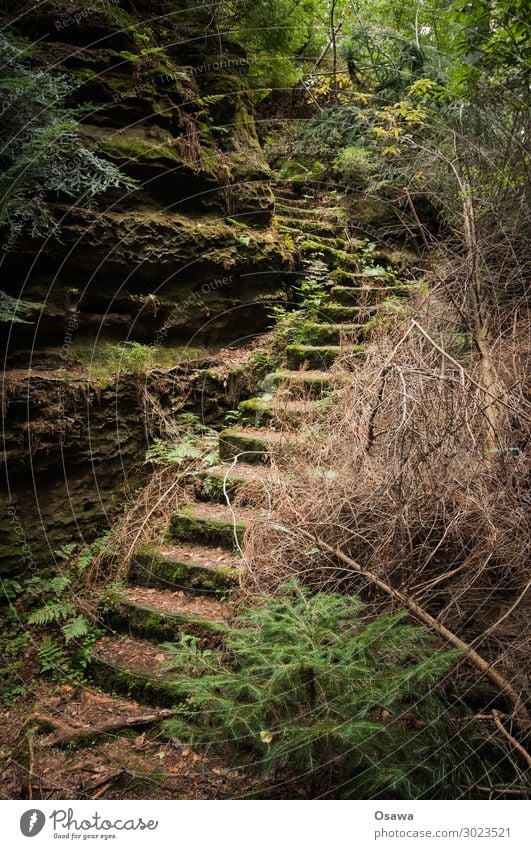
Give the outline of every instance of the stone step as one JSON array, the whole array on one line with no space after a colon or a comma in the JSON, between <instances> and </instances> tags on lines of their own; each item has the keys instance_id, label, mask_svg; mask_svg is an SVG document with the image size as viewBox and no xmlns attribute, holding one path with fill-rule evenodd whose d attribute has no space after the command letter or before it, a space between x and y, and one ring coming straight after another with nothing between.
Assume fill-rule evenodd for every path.
<instances>
[{"instance_id":1,"label":"stone step","mask_svg":"<svg viewBox=\"0 0 531 849\"><path fill-rule=\"evenodd\" d=\"M323 217L322 210L308 205L293 205L287 202L276 203L275 208L275 212L278 217L285 216L292 219L303 220L317 220Z\"/></svg>"},{"instance_id":2,"label":"stone step","mask_svg":"<svg viewBox=\"0 0 531 849\"><path fill-rule=\"evenodd\" d=\"M329 236L334 237L338 231L338 225L331 222L319 221L305 221L303 230L301 219L295 219L284 216L278 216L278 232L291 234L296 240L299 235L304 241L309 235L323 237Z\"/></svg>"},{"instance_id":3,"label":"stone step","mask_svg":"<svg viewBox=\"0 0 531 849\"><path fill-rule=\"evenodd\" d=\"M385 273L376 275L370 273L367 268L358 272L348 271L341 269L337 269L330 272L330 278L334 285L343 286L372 286L385 288L390 285L390 277Z\"/></svg>"},{"instance_id":4,"label":"stone step","mask_svg":"<svg viewBox=\"0 0 531 849\"><path fill-rule=\"evenodd\" d=\"M195 480L195 493L197 498L202 501L208 501L227 504L227 497L232 501L237 495L239 504L252 506L255 502L262 503L264 490L270 485L272 472L268 466L264 465L237 462L235 463L222 463L199 474Z\"/></svg>"},{"instance_id":5,"label":"stone step","mask_svg":"<svg viewBox=\"0 0 531 849\"><path fill-rule=\"evenodd\" d=\"M316 255L328 264L330 269L336 269L341 268L347 270L358 271L360 266L360 261L359 257L349 251L334 246L329 243L325 243L320 239L314 239L310 237L299 244L298 247L301 257L312 257Z\"/></svg>"},{"instance_id":6,"label":"stone step","mask_svg":"<svg viewBox=\"0 0 531 849\"><path fill-rule=\"evenodd\" d=\"M267 379L273 384L286 387L291 391L301 393L307 398L311 398L315 399L320 398L336 386L340 385L346 381L346 375L335 374L322 370L294 370L284 369L268 375Z\"/></svg>"},{"instance_id":7,"label":"stone step","mask_svg":"<svg viewBox=\"0 0 531 849\"><path fill-rule=\"evenodd\" d=\"M315 345L337 345L343 340L349 343L358 343L362 340L364 333L364 325L359 324L322 323L314 321L307 321L302 326L299 333L302 344Z\"/></svg>"},{"instance_id":8,"label":"stone step","mask_svg":"<svg viewBox=\"0 0 531 849\"><path fill-rule=\"evenodd\" d=\"M256 516L256 512L246 508L231 509L227 505L206 503L192 503L183 507L180 511L172 516L170 520L170 540L209 546L218 546L231 550L236 548L236 538L241 546L247 523Z\"/></svg>"},{"instance_id":9,"label":"stone step","mask_svg":"<svg viewBox=\"0 0 531 849\"><path fill-rule=\"evenodd\" d=\"M161 647L146 641L117 635L103 637L98 640L93 650L90 663L87 669L87 675L98 687L106 692L131 698L143 704L165 708L179 704L186 696L172 683L167 665L170 659L170 654L164 651Z\"/></svg>"},{"instance_id":10,"label":"stone step","mask_svg":"<svg viewBox=\"0 0 531 849\"><path fill-rule=\"evenodd\" d=\"M196 593L216 595L223 595L237 584L241 559L239 555L220 548L211 548L186 544L177 545L161 544L145 544L136 551L132 559L128 574L128 582L145 587L185 591L191 594Z\"/></svg>"},{"instance_id":11,"label":"stone step","mask_svg":"<svg viewBox=\"0 0 531 849\"><path fill-rule=\"evenodd\" d=\"M325 370L331 367L337 358L341 355L342 351L341 346L320 346L301 344L292 344L285 347L287 367L290 370L296 370L302 367L310 369Z\"/></svg>"},{"instance_id":12,"label":"stone step","mask_svg":"<svg viewBox=\"0 0 531 849\"><path fill-rule=\"evenodd\" d=\"M229 605L215 599L188 595L179 590L147 588L142 586L128 586L113 591L104 597L100 604L101 615L106 625L115 632L123 633L144 639L161 642L178 640L183 633L209 641L218 639L225 630L224 626L231 614Z\"/></svg>"},{"instance_id":13,"label":"stone step","mask_svg":"<svg viewBox=\"0 0 531 849\"><path fill-rule=\"evenodd\" d=\"M277 202L300 206L310 206L315 207L318 203L317 199L313 196L309 195L302 195L294 193L289 187L279 187L274 190L275 198Z\"/></svg>"},{"instance_id":14,"label":"stone step","mask_svg":"<svg viewBox=\"0 0 531 849\"><path fill-rule=\"evenodd\" d=\"M293 440L289 440L282 432L273 430L266 430L255 428L240 428L234 427L222 431L219 436L219 451L221 459L228 460L237 457L240 462L254 464L270 462L270 448L274 445L276 449L288 447Z\"/></svg>"},{"instance_id":15,"label":"stone step","mask_svg":"<svg viewBox=\"0 0 531 849\"><path fill-rule=\"evenodd\" d=\"M275 424L292 423L301 419L311 410L312 402L303 400L295 401L276 394L275 396L257 397L242 401L237 408L241 414L242 421L258 427L262 425L275 428Z\"/></svg>"},{"instance_id":16,"label":"stone step","mask_svg":"<svg viewBox=\"0 0 531 849\"><path fill-rule=\"evenodd\" d=\"M378 286L333 286L330 291L331 296L337 304L345 305L366 304L375 305L390 297L406 297L410 291L404 286Z\"/></svg>"},{"instance_id":17,"label":"stone step","mask_svg":"<svg viewBox=\"0 0 531 849\"><path fill-rule=\"evenodd\" d=\"M330 302L319 307L318 314L318 318L327 323L359 323L356 321L361 316L368 318L374 311L374 306L362 307L356 306L345 306L334 302Z\"/></svg>"}]
</instances>

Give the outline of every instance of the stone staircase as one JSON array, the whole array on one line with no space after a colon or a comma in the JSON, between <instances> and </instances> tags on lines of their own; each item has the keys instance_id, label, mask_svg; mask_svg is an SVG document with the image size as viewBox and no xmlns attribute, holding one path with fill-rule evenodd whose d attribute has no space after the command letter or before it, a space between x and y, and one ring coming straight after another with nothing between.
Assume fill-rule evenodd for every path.
<instances>
[{"instance_id":1,"label":"stone staircase","mask_svg":"<svg viewBox=\"0 0 531 849\"><path fill-rule=\"evenodd\" d=\"M160 544L141 545L133 556L125 584L104 594L99 612L109 631L98 641L89 670L93 681L104 690L165 708L178 700L166 667L168 656L161 643L179 640L183 634L197 638L203 645L218 645L233 613L232 600L236 595L240 571L244 564L244 534L249 522L263 511L263 493L274 483L269 451L289 451L294 439L302 439L303 428L297 429L297 435L287 437L279 424L287 421L302 422L312 406L347 384L350 377L337 360L344 354L363 354L367 325L378 303L388 296L407 297L408 285L396 282L397 274L382 270L381 253L377 272L368 267L358 244L343 234L339 213L334 207L318 208L314 197L296 197L284 188L277 209L279 228L291 233L302 256L302 275L322 284L326 294L317 308L313 307L298 332L298 338L285 347L284 366L264 379L265 393L240 402L238 424L219 432L219 465L200 473L189 491L189 500L171 519Z\"/></svg>"}]
</instances>

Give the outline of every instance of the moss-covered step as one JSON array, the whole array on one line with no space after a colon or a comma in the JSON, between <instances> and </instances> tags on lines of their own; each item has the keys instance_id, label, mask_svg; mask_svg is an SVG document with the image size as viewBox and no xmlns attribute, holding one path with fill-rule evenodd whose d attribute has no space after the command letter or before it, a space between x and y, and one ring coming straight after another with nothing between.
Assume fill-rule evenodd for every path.
<instances>
[{"instance_id":1,"label":"moss-covered step","mask_svg":"<svg viewBox=\"0 0 531 849\"><path fill-rule=\"evenodd\" d=\"M167 665L170 659L170 655L151 643L126 637L116 636L106 636L98 641L92 654L90 663L86 673L96 686L108 693L134 699L143 704L161 707L170 707L179 703L186 697L171 681Z\"/></svg>"},{"instance_id":2,"label":"moss-covered step","mask_svg":"<svg viewBox=\"0 0 531 849\"><path fill-rule=\"evenodd\" d=\"M354 271L358 271L362 262L359 257L349 251L334 247L320 239L313 237L304 241L298 246L300 254L303 258L319 255L330 268L339 268L350 269Z\"/></svg>"},{"instance_id":3,"label":"moss-covered step","mask_svg":"<svg viewBox=\"0 0 531 849\"><path fill-rule=\"evenodd\" d=\"M236 548L236 538L241 545L246 528L246 523L256 514L246 508L239 508L235 511L225 505L217 504L193 503L184 507L170 518L170 528L169 535L172 540L210 546L220 546L230 550Z\"/></svg>"},{"instance_id":4,"label":"moss-covered step","mask_svg":"<svg viewBox=\"0 0 531 849\"><path fill-rule=\"evenodd\" d=\"M387 289L380 286L338 286L331 287L330 294L334 301L338 304L345 306L349 306L364 305L368 304L373 305L382 300L386 296Z\"/></svg>"},{"instance_id":5,"label":"moss-covered step","mask_svg":"<svg viewBox=\"0 0 531 849\"><path fill-rule=\"evenodd\" d=\"M298 333L299 340L303 344L317 346L323 345L337 346L343 340L353 344L358 343L363 339L364 331L364 325L360 324L354 324L324 323L313 321L308 321L303 324Z\"/></svg>"},{"instance_id":6,"label":"moss-covered step","mask_svg":"<svg viewBox=\"0 0 531 849\"><path fill-rule=\"evenodd\" d=\"M308 398L319 398L331 390L337 385L345 381L345 376L338 374L333 374L325 371L311 370L292 370L284 369L268 375L267 380L271 381L271 385L282 385L303 394Z\"/></svg>"},{"instance_id":7,"label":"moss-covered step","mask_svg":"<svg viewBox=\"0 0 531 849\"><path fill-rule=\"evenodd\" d=\"M100 604L101 615L108 627L115 631L154 641L176 641L183 633L209 641L216 639L225 631L225 623L230 615L229 605L213 599L187 595L181 591L164 590L135 586L113 591L104 597Z\"/></svg>"},{"instance_id":8,"label":"moss-covered step","mask_svg":"<svg viewBox=\"0 0 531 849\"><path fill-rule=\"evenodd\" d=\"M384 287L389 285L389 276L387 272L383 271L377 274L371 273L371 269L365 268L358 272L348 271L338 268L330 272L330 278L335 285L344 286L379 286Z\"/></svg>"},{"instance_id":9,"label":"moss-covered step","mask_svg":"<svg viewBox=\"0 0 531 849\"><path fill-rule=\"evenodd\" d=\"M315 221L296 219L285 216L278 216L278 230L282 233L287 233L295 236L300 235L304 240L308 234L314 237L333 237L337 232L337 224L320 220Z\"/></svg>"},{"instance_id":10,"label":"moss-covered step","mask_svg":"<svg viewBox=\"0 0 531 849\"><path fill-rule=\"evenodd\" d=\"M239 463L222 463L201 473L195 478L194 487L196 496L199 500L226 504L228 497L232 502L237 494L239 504L250 505L263 502L263 491L268 487L271 476L271 469L264 465Z\"/></svg>"},{"instance_id":11,"label":"moss-covered step","mask_svg":"<svg viewBox=\"0 0 531 849\"><path fill-rule=\"evenodd\" d=\"M296 370L301 367L320 370L325 370L330 367L341 354L342 350L340 346L319 346L300 344L292 344L287 346L285 350L286 356L287 368L291 370Z\"/></svg>"},{"instance_id":12,"label":"moss-covered step","mask_svg":"<svg viewBox=\"0 0 531 849\"><path fill-rule=\"evenodd\" d=\"M374 307L370 307L346 306L332 302L326 303L319 307L318 318L327 323L356 323L361 314L365 314L374 312Z\"/></svg>"},{"instance_id":13,"label":"moss-covered step","mask_svg":"<svg viewBox=\"0 0 531 849\"><path fill-rule=\"evenodd\" d=\"M281 432L272 430L262 430L255 428L239 428L235 427L226 429L219 434L219 454L222 459L227 460L236 458L243 463L256 464L269 462L269 451L271 447L280 448L286 447L291 443Z\"/></svg>"},{"instance_id":14,"label":"moss-covered step","mask_svg":"<svg viewBox=\"0 0 531 849\"><path fill-rule=\"evenodd\" d=\"M242 401L238 407L242 421L257 426L267 425L274 428L276 424L282 424L288 422L295 422L303 418L311 409L312 403L307 401L294 401L276 396L256 397Z\"/></svg>"},{"instance_id":15,"label":"moss-covered step","mask_svg":"<svg viewBox=\"0 0 531 849\"><path fill-rule=\"evenodd\" d=\"M373 305L381 302L388 297L406 297L410 291L407 286L388 286L369 285L365 286L333 286L329 293L336 303L347 306L362 305L368 304Z\"/></svg>"},{"instance_id":16,"label":"moss-covered step","mask_svg":"<svg viewBox=\"0 0 531 849\"><path fill-rule=\"evenodd\" d=\"M275 214L282 216L286 216L293 219L312 220L316 220L322 217L322 210L317 208L313 208L303 205L296 205L285 202L277 203L275 205Z\"/></svg>"},{"instance_id":17,"label":"moss-covered step","mask_svg":"<svg viewBox=\"0 0 531 849\"><path fill-rule=\"evenodd\" d=\"M220 548L215 549L187 544L179 545L146 544L138 549L133 556L128 573L128 582L147 587L186 591L192 593L223 595L238 583L238 570L241 560L239 556Z\"/></svg>"}]
</instances>

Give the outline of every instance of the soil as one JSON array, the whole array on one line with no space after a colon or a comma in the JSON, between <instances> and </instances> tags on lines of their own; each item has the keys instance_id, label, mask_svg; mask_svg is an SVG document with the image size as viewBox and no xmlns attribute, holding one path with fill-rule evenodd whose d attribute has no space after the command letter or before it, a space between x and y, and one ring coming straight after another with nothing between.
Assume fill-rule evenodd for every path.
<instances>
[{"instance_id":1,"label":"soil","mask_svg":"<svg viewBox=\"0 0 531 849\"><path fill-rule=\"evenodd\" d=\"M183 544L178 546L161 546L157 548L157 553L163 556L174 558L180 561L203 564L213 568L232 568L237 569L241 564L241 559L239 556L221 548L212 548L196 545Z\"/></svg>"},{"instance_id":2,"label":"soil","mask_svg":"<svg viewBox=\"0 0 531 849\"><path fill-rule=\"evenodd\" d=\"M136 639L124 636L104 636L97 641L96 648L96 654L109 662L117 665L126 666L131 669L149 673L150 675L163 673L164 666L170 659L170 654L164 651L161 647L146 640Z\"/></svg>"},{"instance_id":3,"label":"soil","mask_svg":"<svg viewBox=\"0 0 531 849\"><path fill-rule=\"evenodd\" d=\"M29 777L28 720L35 714L44 714L72 727L97 726L112 720L146 714L151 712L133 700L126 701L105 695L88 686L41 684L35 698L22 700L0 715L0 799L204 799L236 798L259 789L262 779L254 772L241 768L229 768L225 757L197 747L193 750L177 739L161 735L160 728L154 727L141 732L129 730L126 735L114 734L88 746L66 749L48 747L50 733L37 733L33 738L33 760Z\"/></svg>"},{"instance_id":4,"label":"soil","mask_svg":"<svg viewBox=\"0 0 531 849\"><path fill-rule=\"evenodd\" d=\"M256 511L246 508L237 507L234 511L227 506L211 503L202 502L185 505L186 512L194 519L210 519L231 524L235 521L244 523L257 517Z\"/></svg>"},{"instance_id":5,"label":"soil","mask_svg":"<svg viewBox=\"0 0 531 849\"><path fill-rule=\"evenodd\" d=\"M219 623L226 622L230 615L230 608L228 604L201 596L190 596L181 591L160 590L135 586L126 588L122 593L123 597L132 602L163 612L171 614L183 614L189 616L193 616Z\"/></svg>"}]
</instances>

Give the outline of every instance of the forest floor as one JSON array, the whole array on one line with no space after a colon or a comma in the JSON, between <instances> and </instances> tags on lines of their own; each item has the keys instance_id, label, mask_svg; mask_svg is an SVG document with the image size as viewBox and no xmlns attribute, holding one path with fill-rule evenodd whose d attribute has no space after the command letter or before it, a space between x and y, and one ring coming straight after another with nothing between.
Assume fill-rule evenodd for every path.
<instances>
[{"instance_id":1,"label":"forest floor","mask_svg":"<svg viewBox=\"0 0 531 849\"><path fill-rule=\"evenodd\" d=\"M55 730L28 738L26 731L29 724L44 716L63 727L75 730L102 725L107 722L147 715L146 707L133 700L113 697L87 685L41 683L33 697L25 699L0 714L0 798L5 799L120 799L124 798L161 799L203 799L236 798L258 792L263 786L263 780L256 770L229 768L226 758L195 747L193 751L176 738L161 737L160 731L150 733L150 729L127 730L122 734L110 734L88 745L66 745L62 748L50 746Z\"/></svg>"}]
</instances>

